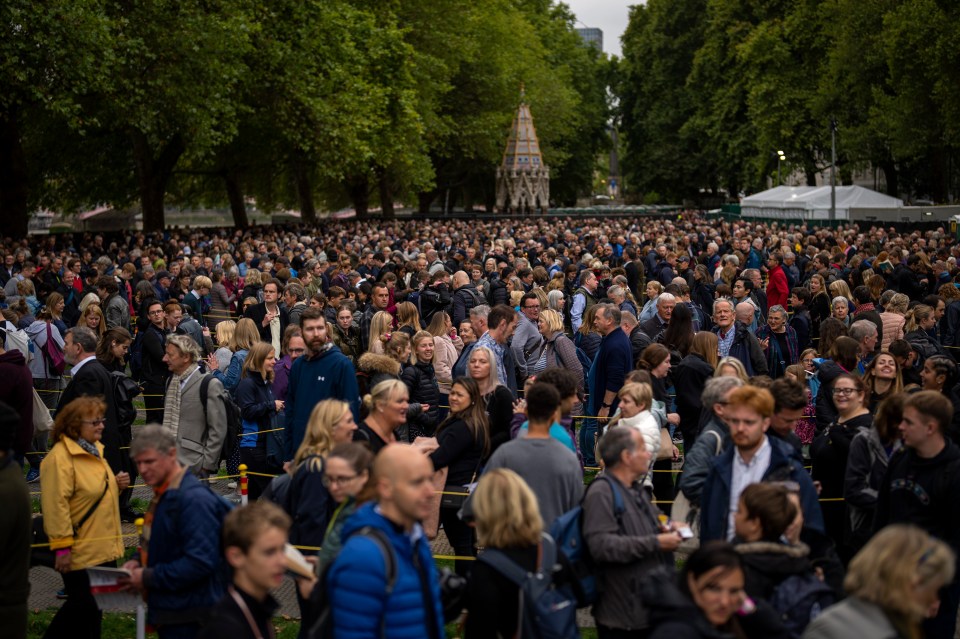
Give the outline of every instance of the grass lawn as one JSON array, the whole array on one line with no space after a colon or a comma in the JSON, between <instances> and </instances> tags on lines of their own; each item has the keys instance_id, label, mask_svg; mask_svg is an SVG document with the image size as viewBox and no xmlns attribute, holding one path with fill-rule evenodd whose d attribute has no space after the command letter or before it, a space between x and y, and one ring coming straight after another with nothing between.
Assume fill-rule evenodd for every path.
<instances>
[{"instance_id":1,"label":"grass lawn","mask_svg":"<svg viewBox=\"0 0 960 639\"><path fill-rule=\"evenodd\" d=\"M125 613L104 613L101 639L136 639L136 615ZM30 611L28 623L27 639L41 639L47 627L55 614L56 610ZM278 617L273 620L277 639L295 639L299 631L299 620ZM581 630L581 638L586 639L596 639L597 635L596 630L591 628ZM447 637L452 638L461 636L455 625L450 623L447 627Z\"/></svg>"}]
</instances>

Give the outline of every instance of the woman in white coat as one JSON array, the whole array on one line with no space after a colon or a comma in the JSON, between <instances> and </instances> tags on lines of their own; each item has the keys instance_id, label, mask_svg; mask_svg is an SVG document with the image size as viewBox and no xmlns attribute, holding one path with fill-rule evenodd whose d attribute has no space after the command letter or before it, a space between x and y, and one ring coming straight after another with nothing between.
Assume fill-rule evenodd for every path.
<instances>
[{"instance_id":1,"label":"woman in white coat","mask_svg":"<svg viewBox=\"0 0 960 639\"><path fill-rule=\"evenodd\" d=\"M619 405L618 416L612 419L608 428L628 426L639 430L643 436L646 449L651 453L652 459L656 459L661 447L660 430L660 423L651 411L653 399L653 391L649 384L635 382L626 384L618 391ZM648 473L643 481L643 486L652 492L653 488L652 474Z\"/></svg>"}]
</instances>

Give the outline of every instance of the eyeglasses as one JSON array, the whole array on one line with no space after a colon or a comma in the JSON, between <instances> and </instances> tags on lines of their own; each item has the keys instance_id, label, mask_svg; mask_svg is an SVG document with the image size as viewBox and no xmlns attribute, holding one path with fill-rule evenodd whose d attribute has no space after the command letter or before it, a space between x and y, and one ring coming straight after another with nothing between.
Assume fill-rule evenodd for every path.
<instances>
[{"instance_id":1,"label":"eyeglasses","mask_svg":"<svg viewBox=\"0 0 960 639\"><path fill-rule=\"evenodd\" d=\"M535 305L528 305L523 308L533 310L535 309L538 310L541 308L539 304Z\"/></svg>"},{"instance_id":2,"label":"eyeglasses","mask_svg":"<svg viewBox=\"0 0 960 639\"><path fill-rule=\"evenodd\" d=\"M832 392L834 396L849 396L854 394L858 392L858 390L854 388L834 388Z\"/></svg>"},{"instance_id":3,"label":"eyeglasses","mask_svg":"<svg viewBox=\"0 0 960 639\"><path fill-rule=\"evenodd\" d=\"M154 311L150 311L149 310L148 315L154 316L158 315L162 315L164 311L162 310L156 310Z\"/></svg>"},{"instance_id":4,"label":"eyeglasses","mask_svg":"<svg viewBox=\"0 0 960 639\"><path fill-rule=\"evenodd\" d=\"M324 475L322 479L323 484L328 487L332 485L342 485L357 478L359 475L356 474L348 476L334 476Z\"/></svg>"},{"instance_id":5,"label":"eyeglasses","mask_svg":"<svg viewBox=\"0 0 960 639\"><path fill-rule=\"evenodd\" d=\"M98 425L103 424L106 422L105 418L98 418L100 419L88 420L83 420L82 423L94 425Z\"/></svg>"}]
</instances>

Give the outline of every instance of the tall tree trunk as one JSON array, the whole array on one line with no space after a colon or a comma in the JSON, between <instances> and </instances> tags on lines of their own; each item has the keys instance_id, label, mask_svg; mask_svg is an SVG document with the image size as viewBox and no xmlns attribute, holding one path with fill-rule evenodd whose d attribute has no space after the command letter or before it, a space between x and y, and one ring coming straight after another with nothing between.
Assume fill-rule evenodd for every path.
<instances>
[{"instance_id":1,"label":"tall tree trunk","mask_svg":"<svg viewBox=\"0 0 960 639\"><path fill-rule=\"evenodd\" d=\"M389 182L388 174L385 169L378 169L377 173L379 194L380 198L382 217L385 219L394 219L395 215L393 193L392 188Z\"/></svg>"},{"instance_id":2,"label":"tall tree trunk","mask_svg":"<svg viewBox=\"0 0 960 639\"><path fill-rule=\"evenodd\" d=\"M369 182L366 175L348 177L346 181L346 187L354 207L357 219L366 219L369 214Z\"/></svg>"},{"instance_id":3,"label":"tall tree trunk","mask_svg":"<svg viewBox=\"0 0 960 639\"><path fill-rule=\"evenodd\" d=\"M176 134L166 143L156 159L145 134L138 130L132 130L131 136L134 158L136 166L143 219L143 231L162 231L165 226L164 201L166 189L175 166L186 149L185 144L180 134Z\"/></svg>"},{"instance_id":4,"label":"tall tree trunk","mask_svg":"<svg viewBox=\"0 0 960 639\"><path fill-rule=\"evenodd\" d=\"M308 224L317 224L317 213L313 197L312 184L310 177L310 164L302 154L298 153L298 157L294 161L294 168L297 191L301 213L301 221Z\"/></svg>"},{"instance_id":5,"label":"tall tree trunk","mask_svg":"<svg viewBox=\"0 0 960 639\"><path fill-rule=\"evenodd\" d=\"M879 162L878 165L884 174L886 185L886 194L899 198L899 172L896 164L893 160L888 158Z\"/></svg>"},{"instance_id":6,"label":"tall tree trunk","mask_svg":"<svg viewBox=\"0 0 960 639\"><path fill-rule=\"evenodd\" d=\"M241 229L249 227L249 223L243 193L239 181L239 177L236 171L228 170L223 175L228 198L235 227Z\"/></svg>"},{"instance_id":7,"label":"tall tree trunk","mask_svg":"<svg viewBox=\"0 0 960 639\"><path fill-rule=\"evenodd\" d=\"M17 119L15 112L9 112L0 118L0 217L3 221L3 229L0 236L8 235L14 238L25 238L28 232L27 187L27 172Z\"/></svg>"},{"instance_id":8,"label":"tall tree trunk","mask_svg":"<svg viewBox=\"0 0 960 639\"><path fill-rule=\"evenodd\" d=\"M418 214L424 216L428 216L430 212L430 207L435 198L436 194L434 190L427 192L422 192L418 194Z\"/></svg>"}]
</instances>

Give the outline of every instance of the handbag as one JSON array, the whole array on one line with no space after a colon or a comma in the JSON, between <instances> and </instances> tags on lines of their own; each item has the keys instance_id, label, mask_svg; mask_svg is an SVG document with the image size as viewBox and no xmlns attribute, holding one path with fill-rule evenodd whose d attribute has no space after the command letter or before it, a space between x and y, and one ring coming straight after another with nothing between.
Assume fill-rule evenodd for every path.
<instances>
[{"instance_id":1,"label":"handbag","mask_svg":"<svg viewBox=\"0 0 960 639\"><path fill-rule=\"evenodd\" d=\"M45 355L50 369L59 376L64 374L65 366L65 359L62 351L52 338L52 328L50 323L47 323L46 330L47 340L41 348L42 355Z\"/></svg>"},{"instance_id":2,"label":"handbag","mask_svg":"<svg viewBox=\"0 0 960 639\"><path fill-rule=\"evenodd\" d=\"M55 567L56 553L50 546L50 540L44 528L43 521L43 514L32 519L31 540L31 551L30 566L45 566L51 568ZM88 510L73 528L73 534L76 541L82 527L95 511L109 490L109 474L105 472L105 481L104 490Z\"/></svg>"},{"instance_id":3,"label":"handbag","mask_svg":"<svg viewBox=\"0 0 960 639\"><path fill-rule=\"evenodd\" d=\"M666 459L673 459L673 442L668 428L660 428L660 447L656 459L658 461Z\"/></svg>"},{"instance_id":4,"label":"handbag","mask_svg":"<svg viewBox=\"0 0 960 639\"><path fill-rule=\"evenodd\" d=\"M35 433L44 433L49 432L53 429L54 421L49 410L43 401L36 389L33 389L33 425Z\"/></svg>"},{"instance_id":5,"label":"handbag","mask_svg":"<svg viewBox=\"0 0 960 639\"><path fill-rule=\"evenodd\" d=\"M472 475L470 483L462 486L462 490L447 490L451 487L445 487L440 500L440 508L452 508L461 509L475 487L476 476L479 469L480 461L478 460L477 466Z\"/></svg>"}]
</instances>

